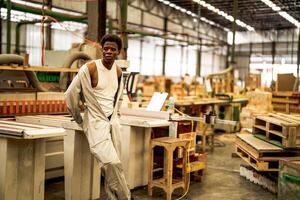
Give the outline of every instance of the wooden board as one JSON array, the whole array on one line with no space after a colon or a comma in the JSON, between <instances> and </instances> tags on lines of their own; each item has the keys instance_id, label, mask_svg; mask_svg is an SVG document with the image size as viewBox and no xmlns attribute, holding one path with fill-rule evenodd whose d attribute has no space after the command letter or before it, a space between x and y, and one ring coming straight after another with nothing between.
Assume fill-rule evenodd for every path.
<instances>
[{"instance_id":1,"label":"wooden board","mask_svg":"<svg viewBox=\"0 0 300 200\"><path fill-rule=\"evenodd\" d=\"M237 134L237 137L241 139L243 141L255 148L257 150L262 152L263 151L274 151L279 152L284 150L281 148L264 141L261 140L255 137L251 134Z\"/></svg>"}]
</instances>

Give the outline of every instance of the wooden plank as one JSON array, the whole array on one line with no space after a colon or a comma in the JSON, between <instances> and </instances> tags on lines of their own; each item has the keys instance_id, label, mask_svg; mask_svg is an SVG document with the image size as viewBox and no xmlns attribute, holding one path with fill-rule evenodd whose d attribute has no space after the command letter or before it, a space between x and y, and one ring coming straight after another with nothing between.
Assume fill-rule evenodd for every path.
<instances>
[{"instance_id":1,"label":"wooden plank","mask_svg":"<svg viewBox=\"0 0 300 200\"><path fill-rule=\"evenodd\" d=\"M241 139L243 141L250 145L259 151L263 152L264 151L275 151L279 152L283 150L282 148L276 146L261 140L255 137L251 134L237 134L237 137Z\"/></svg>"},{"instance_id":2,"label":"wooden plank","mask_svg":"<svg viewBox=\"0 0 300 200\"><path fill-rule=\"evenodd\" d=\"M44 72L67 72L76 73L80 70L77 68L66 68L58 67L40 66L33 66L29 67L21 66L0 66L0 70L4 70L21 71L27 71Z\"/></svg>"}]
</instances>

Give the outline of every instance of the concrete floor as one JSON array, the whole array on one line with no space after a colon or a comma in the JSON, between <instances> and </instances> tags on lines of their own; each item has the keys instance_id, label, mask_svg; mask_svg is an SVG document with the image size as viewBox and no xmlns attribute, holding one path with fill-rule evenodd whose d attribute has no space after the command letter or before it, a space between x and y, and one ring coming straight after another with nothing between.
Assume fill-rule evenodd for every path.
<instances>
[{"instance_id":1,"label":"concrete floor","mask_svg":"<svg viewBox=\"0 0 300 200\"><path fill-rule=\"evenodd\" d=\"M188 194L182 199L189 200L275 200L277 199L276 195L272 194L261 187L254 184L239 176L239 165L244 162L239 158L234 158L231 156L234 151L234 134L224 134L216 136L216 144L222 144L215 148L214 152L208 154L208 168L202 182L191 182ZM45 200L64 200L63 181L54 183L50 183L46 185L46 193ZM133 198L139 200L158 200L165 199L164 192L159 189L155 189L152 197L147 196L147 187L142 187L132 191ZM173 192L173 199L177 199L180 198L180 190ZM102 194L100 199L105 200L107 199L104 193L104 188L101 188Z\"/></svg>"}]
</instances>

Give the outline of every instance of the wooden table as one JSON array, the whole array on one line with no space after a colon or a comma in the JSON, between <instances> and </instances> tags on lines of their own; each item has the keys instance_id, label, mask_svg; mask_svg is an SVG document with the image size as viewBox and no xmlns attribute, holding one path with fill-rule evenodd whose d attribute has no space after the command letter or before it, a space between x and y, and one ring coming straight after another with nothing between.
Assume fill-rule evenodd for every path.
<instances>
[{"instance_id":1,"label":"wooden table","mask_svg":"<svg viewBox=\"0 0 300 200\"><path fill-rule=\"evenodd\" d=\"M0 120L0 158L1 162L0 169L0 200L44 200L45 163L45 138L61 136L65 134L65 130L61 128L56 128L38 125L29 124L6 120Z\"/></svg>"},{"instance_id":2,"label":"wooden table","mask_svg":"<svg viewBox=\"0 0 300 200\"><path fill-rule=\"evenodd\" d=\"M96 199L100 198L100 177L101 179L100 167L96 161L94 157L90 152L89 146L86 137L81 128L77 124L76 122L72 121L70 116L50 115L40 115L36 116L29 116L17 117L17 120L22 121L38 124L41 124L58 127L62 127L66 129L66 135L64 138L64 165L65 187L65 200L81 200Z\"/></svg>"}]
</instances>

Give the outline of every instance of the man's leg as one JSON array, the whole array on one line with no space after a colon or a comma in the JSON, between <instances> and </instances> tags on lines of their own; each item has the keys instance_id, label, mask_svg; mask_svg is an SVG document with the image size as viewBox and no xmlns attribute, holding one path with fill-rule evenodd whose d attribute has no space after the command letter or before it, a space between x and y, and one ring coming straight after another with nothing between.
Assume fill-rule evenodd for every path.
<instances>
[{"instance_id":1,"label":"man's leg","mask_svg":"<svg viewBox=\"0 0 300 200\"><path fill-rule=\"evenodd\" d=\"M114 200L130 200L130 191L127 184L121 163L111 163L104 165L101 169L103 170L105 177L105 188L109 199Z\"/></svg>"}]
</instances>

